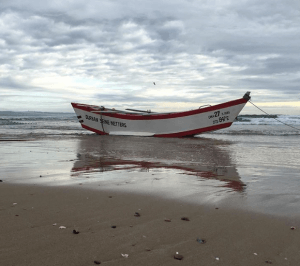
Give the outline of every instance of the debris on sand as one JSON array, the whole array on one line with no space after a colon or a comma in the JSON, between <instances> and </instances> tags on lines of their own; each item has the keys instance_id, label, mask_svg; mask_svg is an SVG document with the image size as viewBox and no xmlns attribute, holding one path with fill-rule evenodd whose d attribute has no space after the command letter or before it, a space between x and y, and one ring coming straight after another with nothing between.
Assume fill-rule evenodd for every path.
<instances>
[{"instance_id":1,"label":"debris on sand","mask_svg":"<svg viewBox=\"0 0 300 266\"><path fill-rule=\"evenodd\" d=\"M206 240L204 239L197 238L197 240L196 241L201 244L205 244L206 242Z\"/></svg>"},{"instance_id":2,"label":"debris on sand","mask_svg":"<svg viewBox=\"0 0 300 266\"><path fill-rule=\"evenodd\" d=\"M191 220L187 217L182 217L181 220L188 221L189 221Z\"/></svg>"},{"instance_id":3,"label":"debris on sand","mask_svg":"<svg viewBox=\"0 0 300 266\"><path fill-rule=\"evenodd\" d=\"M182 258L184 257L177 252L176 253L174 256L174 259L180 260L184 259Z\"/></svg>"}]
</instances>

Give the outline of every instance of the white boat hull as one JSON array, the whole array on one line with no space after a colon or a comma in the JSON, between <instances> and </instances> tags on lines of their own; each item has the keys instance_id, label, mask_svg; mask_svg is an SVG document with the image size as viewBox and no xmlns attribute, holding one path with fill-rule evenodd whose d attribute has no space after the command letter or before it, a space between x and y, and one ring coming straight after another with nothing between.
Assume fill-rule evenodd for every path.
<instances>
[{"instance_id":1,"label":"white boat hull","mask_svg":"<svg viewBox=\"0 0 300 266\"><path fill-rule=\"evenodd\" d=\"M250 99L249 92L243 98L209 107L201 108L189 111L172 113L145 113L141 114L115 111L108 111L98 106L88 105L76 103L71 103L82 127L86 129L102 135L123 135L144 136L167 137L180 137L191 136L228 127L232 124L247 102Z\"/></svg>"}]
</instances>

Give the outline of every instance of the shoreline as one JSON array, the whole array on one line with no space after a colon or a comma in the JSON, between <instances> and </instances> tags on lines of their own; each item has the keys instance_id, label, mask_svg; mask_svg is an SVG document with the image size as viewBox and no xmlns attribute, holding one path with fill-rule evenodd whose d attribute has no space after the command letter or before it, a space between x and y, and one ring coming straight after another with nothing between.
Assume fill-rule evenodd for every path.
<instances>
[{"instance_id":1,"label":"shoreline","mask_svg":"<svg viewBox=\"0 0 300 266\"><path fill-rule=\"evenodd\" d=\"M5 265L95 265L94 261L98 261L105 265L175 265L179 263L186 265L258 265L270 262L276 265L297 265L300 258L299 252L300 242L299 237L300 219L296 218L277 217L243 210L200 204L192 204L176 200L111 190L92 189L72 186L49 187L45 186L12 184L0 182L0 217L2 225L0 229L1 239L0 246L1 262ZM184 258L180 261L173 258L176 252ZM73 230L77 230L80 234L73 234ZM186 216L190 221L180 219ZM206 240L201 244L197 239ZM134 216L137 211L141 217ZM290 230L293 225L297 230ZM121 256L128 253L128 258ZM65 229L58 228L65 225Z\"/></svg>"},{"instance_id":2,"label":"shoreline","mask_svg":"<svg viewBox=\"0 0 300 266\"><path fill-rule=\"evenodd\" d=\"M172 139L117 137L100 137L95 135L68 139L42 139L34 141L3 142L0 148L0 158L2 165L0 171L1 179L8 182L18 184L67 185L77 185L81 183L83 187L120 190L126 192L136 192L173 199L190 202L206 202L210 204L219 204L223 202L241 209L252 209L258 212L292 217L300 213L299 192L297 188L298 180L299 150L293 141L287 141L284 147L279 147L270 139L263 140L259 137L241 140L223 140L215 138Z\"/></svg>"}]
</instances>

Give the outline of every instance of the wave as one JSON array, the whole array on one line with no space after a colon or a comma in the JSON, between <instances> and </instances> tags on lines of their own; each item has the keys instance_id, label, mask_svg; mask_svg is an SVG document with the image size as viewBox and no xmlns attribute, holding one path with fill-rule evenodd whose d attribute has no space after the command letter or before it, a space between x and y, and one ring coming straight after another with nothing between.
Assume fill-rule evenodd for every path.
<instances>
[{"instance_id":1,"label":"wave","mask_svg":"<svg viewBox=\"0 0 300 266\"><path fill-rule=\"evenodd\" d=\"M6 111L0 111L0 116L9 116L13 117L22 116L29 116L33 117L42 116L75 116L75 114L73 113L55 112L40 112L30 111L24 112Z\"/></svg>"},{"instance_id":2,"label":"wave","mask_svg":"<svg viewBox=\"0 0 300 266\"><path fill-rule=\"evenodd\" d=\"M77 123L78 121L75 115L71 113L54 113L32 112L5 112L1 111L0 114L0 126L3 125L16 125L33 124L45 122L45 123L62 122L75 122Z\"/></svg>"},{"instance_id":3,"label":"wave","mask_svg":"<svg viewBox=\"0 0 300 266\"><path fill-rule=\"evenodd\" d=\"M0 137L4 135L40 134L46 136L53 135L75 135L89 132L82 129L75 114L71 113L55 113L33 112L6 112L0 111ZM239 115L236 120L230 128L209 133L206 134L238 135L258 135L281 136L292 136L299 135L300 129L300 115ZM292 128L282 124L282 123L290 125L295 128Z\"/></svg>"},{"instance_id":4,"label":"wave","mask_svg":"<svg viewBox=\"0 0 300 266\"><path fill-rule=\"evenodd\" d=\"M278 118L278 115L239 115L238 118Z\"/></svg>"},{"instance_id":5,"label":"wave","mask_svg":"<svg viewBox=\"0 0 300 266\"><path fill-rule=\"evenodd\" d=\"M223 132L219 131L207 133L207 134L220 135L237 135L260 136L298 136L300 135L300 131L260 131L252 130L254 131L248 130L244 130L246 131L229 131Z\"/></svg>"},{"instance_id":6,"label":"wave","mask_svg":"<svg viewBox=\"0 0 300 266\"><path fill-rule=\"evenodd\" d=\"M239 115L234 123L238 124L259 125L278 125L283 124L296 125L300 125L300 116L298 115Z\"/></svg>"}]
</instances>

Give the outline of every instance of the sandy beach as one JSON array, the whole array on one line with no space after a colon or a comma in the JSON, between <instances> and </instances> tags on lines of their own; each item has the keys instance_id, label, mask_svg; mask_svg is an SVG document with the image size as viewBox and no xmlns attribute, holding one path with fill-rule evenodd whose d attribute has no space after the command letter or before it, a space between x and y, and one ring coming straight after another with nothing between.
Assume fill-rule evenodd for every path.
<instances>
[{"instance_id":1,"label":"sandy beach","mask_svg":"<svg viewBox=\"0 0 300 266\"><path fill-rule=\"evenodd\" d=\"M268 171L269 161L259 164L254 160L268 157L259 153L265 149L252 150L252 154L245 153L239 142L210 139L187 139L119 138L99 137L95 135L69 139L63 138L16 142L3 142L0 147L1 166L0 171L0 265L10 266L61 265L125 265L220 265L224 266L243 265L298 265L300 257L300 220L298 211L297 196L285 188L277 179L278 174L288 173L284 165ZM289 176L285 174L285 182L291 181L290 186L297 184L297 168L289 167ZM244 160L245 156L252 156L252 161ZM181 260L175 259L173 255L178 255ZM260 180L255 177L260 172ZM281 193L277 195L277 186Z\"/></svg>"},{"instance_id":2,"label":"sandy beach","mask_svg":"<svg viewBox=\"0 0 300 266\"><path fill-rule=\"evenodd\" d=\"M299 251L300 243L299 233L300 221L293 219L286 219L241 211L182 203L177 201L151 197L110 191L95 191L87 189L70 187L45 187L30 185L14 185L1 182L0 187L1 202L0 207L1 233L0 249L1 265L94 265L97 261L104 265L238 265L263 265L270 263L277 265L298 265L300 257ZM182 260L173 259L176 252L183 256ZM74 234L72 230L76 230L80 234ZM135 216L136 212L140 214L139 218ZM182 220L183 216L190 220ZM60 229L61 225L67 228ZM293 225L296 229L292 230Z\"/></svg>"}]
</instances>

